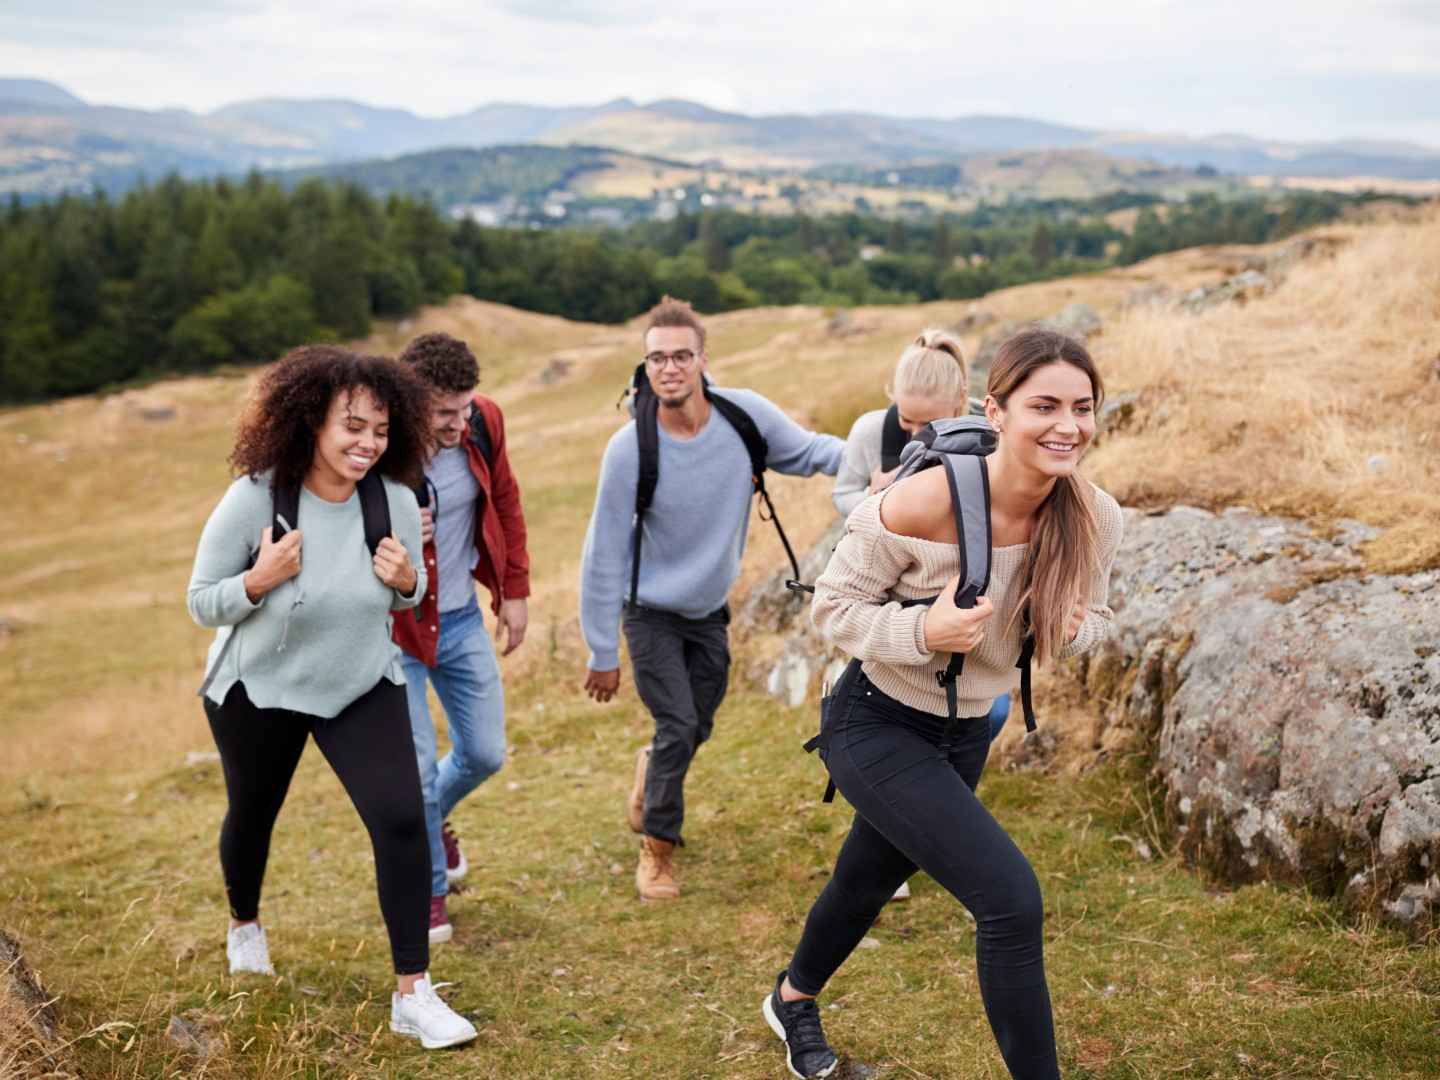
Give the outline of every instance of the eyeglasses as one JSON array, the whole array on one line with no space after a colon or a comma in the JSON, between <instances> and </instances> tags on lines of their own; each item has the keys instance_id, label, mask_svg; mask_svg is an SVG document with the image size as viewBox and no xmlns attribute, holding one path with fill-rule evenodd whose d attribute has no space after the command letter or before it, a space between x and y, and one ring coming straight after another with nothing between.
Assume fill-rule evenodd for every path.
<instances>
[{"instance_id":1,"label":"eyeglasses","mask_svg":"<svg viewBox=\"0 0 1440 1080\"><path fill-rule=\"evenodd\" d=\"M646 354L644 359L648 367L655 371L662 371L668 362L672 362L677 370L684 371L693 366L697 359L697 354L688 348L669 353L658 351Z\"/></svg>"}]
</instances>

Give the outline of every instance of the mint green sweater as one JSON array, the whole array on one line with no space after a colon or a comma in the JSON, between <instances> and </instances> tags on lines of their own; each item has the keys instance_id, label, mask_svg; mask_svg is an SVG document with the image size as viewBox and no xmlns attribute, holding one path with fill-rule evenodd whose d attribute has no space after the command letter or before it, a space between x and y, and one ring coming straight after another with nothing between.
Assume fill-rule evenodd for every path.
<instances>
[{"instance_id":1,"label":"mint green sweater","mask_svg":"<svg viewBox=\"0 0 1440 1080\"><path fill-rule=\"evenodd\" d=\"M424 597L426 581L415 495L402 485L385 479L393 531L406 549L419 577L417 587L408 599L383 584L375 575L365 537L358 493L342 503L327 502L302 487L297 528L302 532L301 573L251 604L242 580L260 546L261 531L272 523L273 505L268 472L253 480L243 476L232 483L206 523L199 542L187 596L188 611L200 626L219 629L207 660L206 696L220 704L234 683L243 681L249 699L260 708L283 708L319 717L332 718L384 678L403 686L399 648L391 640L389 611L414 607Z\"/></svg>"}]
</instances>

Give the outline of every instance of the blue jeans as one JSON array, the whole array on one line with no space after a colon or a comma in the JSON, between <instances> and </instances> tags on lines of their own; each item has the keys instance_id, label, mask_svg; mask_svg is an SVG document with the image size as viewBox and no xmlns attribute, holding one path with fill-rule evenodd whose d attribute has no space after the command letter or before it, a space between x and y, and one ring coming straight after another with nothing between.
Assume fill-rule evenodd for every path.
<instances>
[{"instance_id":1,"label":"blue jeans","mask_svg":"<svg viewBox=\"0 0 1440 1080\"><path fill-rule=\"evenodd\" d=\"M462 799L503 766L506 747L504 724L504 694L495 653L477 602L473 599L466 607L441 614L436 667L431 669L409 655L402 656L413 739L419 768L432 870L431 896L444 896L448 891L445 854L441 838L442 823ZM437 734L428 709L426 677L433 683L446 715L452 750L437 762Z\"/></svg>"},{"instance_id":2,"label":"blue jeans","mask_svg":"<svg viewBox=\"0 0 1440 1080\"><path fill-rule=\"evenodd\" d=\"M1007 720L1010 707L1010 697L1008 693L995 699L989 712L987 718L989 725L989 738L992 743L998 736Z\"/></svg>"}]
</instances>

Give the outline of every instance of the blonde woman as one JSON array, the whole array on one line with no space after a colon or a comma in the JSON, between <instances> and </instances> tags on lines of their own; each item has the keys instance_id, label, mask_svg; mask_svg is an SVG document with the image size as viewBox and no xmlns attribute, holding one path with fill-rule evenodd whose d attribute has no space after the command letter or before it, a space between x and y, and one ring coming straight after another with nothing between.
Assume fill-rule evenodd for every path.
<instances>
[{"instance_id":1,"label":"blonde woman","mask_svg":"<svg viewBox=\"0 0 1440 1080\"><path fill-rule=\"evenodd\" d=\"M1011 676L1028 626L1039 663L1050 663L1091 649L1109 633L1113 617L1107 598L1110 570L1123 530L1116 501L1079 475L1079 460L1095 435L1095 416L1104 388L1085 346L1056 332L1034 328L1003 343L989 375L986 415L997 432L998 448L986 459L991 502L991 573L987 589L971 609L955 605L961 557L945 468L918 472L860 504L816 588L812 619L831 641L863 663L844 700L836 702L822 751L832 779L857 812L831 878L811 908L795 953L761 1006L767 1023L786 1044L790 1072L806 1080L832 1075L838 1063L824 1036L815 999L867 932L898 884L922 868L973 914L980 996L1009 1074L1023 1080L1057 1080L1059 1075L1052 1014L1043 961L1043 898L1030 862L974 793L989 744L984 719L987 704ZM955 721L936 676L955 652L966 654ZM937 597L932 606L902 606L897 600Z\"/></svg>"},{"instance_id":2,"label":"blonde woman","mask_svg":"<svg viewBox=\"0 0 1440 1080\"><path fill-rule=\"evenodd\" d=\"M831 498L840 514L846 517L868 495L883 488L892 477L898 462L887 458L887 449L898 459L899 448L932 420L963 415L973 409L968 393L968 372L959 341L944 330L933 328L924 330L900 355L888 393L892 403L888 409L878 409L863 414L852 424Z\"/></svg>"}]
</instances>

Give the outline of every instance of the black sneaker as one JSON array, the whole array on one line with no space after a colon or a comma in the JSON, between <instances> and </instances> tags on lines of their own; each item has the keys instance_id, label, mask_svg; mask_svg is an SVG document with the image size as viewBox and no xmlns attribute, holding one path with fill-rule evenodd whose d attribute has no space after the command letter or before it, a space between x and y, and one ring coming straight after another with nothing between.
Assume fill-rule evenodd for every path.
<instances>
[{"instance_id":1,"label":"black sneaker","mask_svg":"<svg viewBox=\"0 0 1440 1080\"><path fill-rule=\"evenodd\" d=\"M788 1068L793 1075L801 1080L817 1080L831 1076L838 1064L838 1060L825 1039L816 1002L810 998L787 1003L781 999L780 988L788 972L782 971L777 978L774 990L762 1003L762 1013L771 1030L786 1044Z\"/></svg>"}]
</instances>

